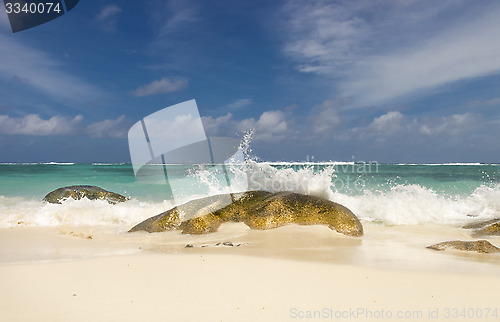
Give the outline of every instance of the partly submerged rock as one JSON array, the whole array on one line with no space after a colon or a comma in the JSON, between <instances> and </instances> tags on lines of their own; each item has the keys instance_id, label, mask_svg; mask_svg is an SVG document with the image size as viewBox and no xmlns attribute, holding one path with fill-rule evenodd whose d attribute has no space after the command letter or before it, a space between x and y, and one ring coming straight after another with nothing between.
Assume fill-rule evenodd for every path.
<instances>
[{"instance_id":1,"label":"partly submerged rock","mask_svg":"<svg viewBox=\"0 0 500 322\"><path fill-rule=\"evenodd\" d=\"M463 228L468 229L473 229L473 235L479 236L484 235L500 235L500 218L496 218L496 219L487 220L485 221L481 221L465 225Z\"/></svg>"},{"instance_id":2,"label":"partly submerged rock","mask_svg":"<svg viewBox=\"0 0 500 322\"><path fill-rule=\"evenodd\" d=\"M313 196L299 194L291 192L281 192L273 194L265 191L249 191L244 193L231 196L235 201L220 209L210 212L206 210L217 209L216 205L222 198L227 199L229 195L219 195L191 201L179 207L183 213L183 223L177 207L156 216L150 218L132 228L130 232L142 230L150 232L179 229L185 234L204 234L216 231L223 222L243 222L251 228L264 230L280 227L288 224L309 225L326 225L331 229L343 234L351 236L363 236L363 228L357 217L346 207L328 200Z\"/></svg>"},{"instance_id":3,"label":"partly submerged rock","mask_svg":"<svg viewBox=\"0 0 500 322\"><path fill-rule=\"evenodd\" d=\"M47 194L43 199L45 201L51 203L57 203L59 204L63 201L69 198L72 198L76 200L79 200L83 198L87 198L91 200L101 199L102 200L107 200L110 204L115 204L119 202L123 202L128 200L128 198L116 193L108 191L96 186L84 185L77 185L73 186L70 186L57 189Z\"/></svg>"},{"instance_id":4,"label":"partly submerged rock","mask_svg":"<svg viewBox=\"0 0 500 322\"><path fill-rule=\"evenodd\" d=\"M450 248L463 251L472 251L480 253L491 253L500 252L500 248L493 245L487 240L465 241L456 240L454 241L448 241L429 246L427 248L441 251Z\"/></svg>"}]
</instances>

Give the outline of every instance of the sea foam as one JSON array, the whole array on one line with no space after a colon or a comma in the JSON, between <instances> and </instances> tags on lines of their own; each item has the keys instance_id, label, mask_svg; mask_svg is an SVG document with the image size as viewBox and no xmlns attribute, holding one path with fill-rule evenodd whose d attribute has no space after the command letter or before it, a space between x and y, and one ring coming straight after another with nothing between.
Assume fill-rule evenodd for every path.
<instances>
[{"instance_id":1,"label":"sea foam","mask_svg":"<svg viewBox=\"0 0 500 322\"><path fill-rule=\"evenodd\" d=\"M32 197L11 197L0 196L0 227L72 225L79 226L116 225L127 229L141 221L190 200L211 195L250 190L264 190L272 192L289 191L321 197L337 202L349 208L363 221L381 223L387 225L414 225L430 223L450 225L459 225L476 220L500 217L500 188L499 184L481 185L461 194L435 190L429 185L395 181L389 185L385 182L359 189L354 193L345 190L336 190L335 181L344 178L346 174L336 173L335 166L340 170L347 170L337 163L317 164L272 163L251 160L239 165L225 165L231 183L229 187L223 174L202 167L193 173L186 181L186 189L191 194L178 197L174 201L147 198L149 192L139 196L130 195L132 200L114 205L101 200L75 200L69 199L60 204L48 204ZM148 192L163 188L148 184ZM482 181L487 182L493 179L483 175ZM356 172L348 172L352 177L360 175ZM452 178L460 179L461 172ZM204 184L207 189L197 189Z\"/></svg>"}]
</instances>

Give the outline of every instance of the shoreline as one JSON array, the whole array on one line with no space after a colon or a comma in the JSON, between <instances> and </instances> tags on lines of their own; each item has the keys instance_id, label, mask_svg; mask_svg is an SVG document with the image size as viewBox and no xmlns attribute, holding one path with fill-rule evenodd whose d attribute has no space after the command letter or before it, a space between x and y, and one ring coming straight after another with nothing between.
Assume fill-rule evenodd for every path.
<instances>
[{"instance_id":1,"label":"shoreline","mask_svg":"<svg viewBox=\"0 0 500 322\"><path fill-rule=\"evenodd\" d=\"M247 256L253 258L283 259L306 262L360 266L370 268L415 272L474 274L497 275L497 271L500 266L500 254L484 254L454 250L438 251L426 249L427 246L448 240L478 240L462 228L438 225L387 226L379 224L363 222L365 233L363 237L351 237L342 235L320 225L309 226L289 225L269 230L252 230L242 223L227 223L221 226L218 232L201 235L186 235L176 231L156 233L138 232L128 233L123 226L89 226L21 227L0 229L0 264L47 263L60 261L77 260L99 257L139 254L179 254ZM500 246L500 236L486 236L478 239L486 239L496 246ZM224 246L224 241L232 246Z\"/></svg>"}]
</instances>

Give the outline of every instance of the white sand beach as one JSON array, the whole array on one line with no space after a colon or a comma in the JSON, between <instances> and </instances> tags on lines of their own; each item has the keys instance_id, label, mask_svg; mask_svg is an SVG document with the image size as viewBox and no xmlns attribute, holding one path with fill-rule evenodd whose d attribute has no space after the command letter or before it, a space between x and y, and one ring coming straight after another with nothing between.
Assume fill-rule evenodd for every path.
<instances>
[{"instance_id":1,"label":"white sand beach","mask_svg":"<svg viewBox=\"0 0 500 322\"><path fill-rule=\"evenodd\" d=\"M154 234L141 233L127 234L106 234L94 228L79 232L61 228L25 228L5 229L0 232L0 285L0 310L3 321L286 321L290 320L401 321L440 321L450 319L465 321L493 321L498 319L500 279L498 272L500 257L496 254L464 254L460 252L437 252L416 246L437 237L437 230L413 228L393 230L373 224L365 224L365 236L361 238L347 238L320 226L289 226L270 231L252 231L239 224L229 224L213 235L188 236L173 232ZM440 239L461 235L460 229L443 231ZM215 246L217 242L230 239L236 246ZM189 239L195 247L184 248ZM379 235L390 230L393 234Z\"/></svg>"}]
</instances>

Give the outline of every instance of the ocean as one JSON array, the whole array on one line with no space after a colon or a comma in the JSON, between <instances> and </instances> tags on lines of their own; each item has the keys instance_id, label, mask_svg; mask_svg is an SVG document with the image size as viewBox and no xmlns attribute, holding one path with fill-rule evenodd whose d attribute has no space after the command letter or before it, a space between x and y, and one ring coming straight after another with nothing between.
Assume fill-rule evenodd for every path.
<instances>
[{"instance_id":1,"label":"ocean","mask_svg":"<svg viewBox=\"0 0 500 322\"><path fill-rule=\"evenodd\" d=\"M285 190L320 196L342 204L350 209L364 222L392 226L432 224L459 226L472 221L500 217L500 164L380 164L373 162L325 162L319 163L259 162L251 161L243 165L227 165L232 190L260 189L275 192ZM187 201L204 196L230 192L221 173L202 166L183 178L170 177L169 180L176 181L176 187L183 186L182 192L176 193L174 200L170 199L167 185L144 183L136 180L131 164L17 163L13 164L0 164L0 228L23 226L41 227L66 225L73 226L107 226L118 232L124 231L141 221ZM42 201L43 197L52 190L69 185L94 185L129 197L130 201L115 205L99 200L67 200L62 204L49 204Z\"/></svg>"}]
</instances>

